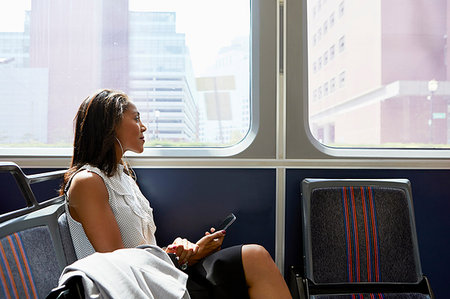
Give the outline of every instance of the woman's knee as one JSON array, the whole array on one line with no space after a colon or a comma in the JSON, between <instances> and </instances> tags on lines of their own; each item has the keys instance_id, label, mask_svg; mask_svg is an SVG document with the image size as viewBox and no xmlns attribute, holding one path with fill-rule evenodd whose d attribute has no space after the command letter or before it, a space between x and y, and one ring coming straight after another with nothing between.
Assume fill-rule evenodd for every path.
<instances>
[{"instance_id":1,"label":"woman's knee","mask_svg":"<svg viewBox=\"0 0 450 299\"><path fill-rule=\"evenodd\" d=\"M268 251L262 246L257 244L249 244L247 245L243 245L242 248L242 258L244 263L247 262L272 262L272 258Z\"/></svg>"}]
</instances>

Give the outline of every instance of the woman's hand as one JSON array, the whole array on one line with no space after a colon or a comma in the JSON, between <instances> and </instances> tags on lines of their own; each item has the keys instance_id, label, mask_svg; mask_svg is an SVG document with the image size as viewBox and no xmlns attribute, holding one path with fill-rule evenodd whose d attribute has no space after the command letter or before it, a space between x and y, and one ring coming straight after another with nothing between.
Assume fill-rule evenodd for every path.
<instances>
[{"instance_id":1,"label":"woman's hand","mask_svg":"<svg viewBox=\"0 0 450 299\"><path fill-rule=\"evenodd\" d=\"M178 237L165 249L166 253L171 253L176 254L177 258L178 256L178 261L180 265L186 264L191 258L191 257L197 253L199 249L199 245L190 242L186 239L181 239L183 238Z\"/></svg>"},{"instance_id":2,"label":"woman's hand","mask_svg":"<svg viewBox=\"0 0 450 299\"><path fill-rule=\"evenodd\" d=\"M198 245L198 250L196 254L191 257L188 261L189 266L194 264L205 257L215 252L220 250L226 233L224 230L215 232L213 227L210 232L206 232L204 237L203 237L195 244Z\"/></svg>"}]
</instances>

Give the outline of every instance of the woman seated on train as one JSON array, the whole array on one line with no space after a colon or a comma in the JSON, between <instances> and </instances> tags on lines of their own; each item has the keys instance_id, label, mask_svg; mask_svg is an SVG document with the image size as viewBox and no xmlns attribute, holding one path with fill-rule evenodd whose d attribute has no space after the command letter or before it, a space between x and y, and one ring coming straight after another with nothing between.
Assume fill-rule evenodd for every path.
<instances>
[{"instance_id":1,"label":"woman seated on train","mask_svg":"<svg viewBox=\"0 0 450 299\"><path fill-rule=\"evenodd\" d=\"M144 149L144 133L147 129L141 122L137 108L125 93L105 89L97 92L82 102L77 113L75 122L74 150L70 169L65 175L61 190L66 196L66 211L77 258L83 258L95 252L110 252L122 248L132 248L145 244L156 245L155 234L156 227L153 218L152 209L140 190L129 167L122 159L126 151L142 153ZM221 298L291 298L290 293L282 276L268 252L261 246L253 244L220 249L225 236L225 231L216 231L212 230L195 243L182 238L177 238L163 250L177 255L179 263L188 266L185 271L188 275L187 288L192 298L210 298L211 294ZM206 266L221 264L220 270L216 267ZM191 290L193 285L197 291Z\"/></svg>"}]
</instances>

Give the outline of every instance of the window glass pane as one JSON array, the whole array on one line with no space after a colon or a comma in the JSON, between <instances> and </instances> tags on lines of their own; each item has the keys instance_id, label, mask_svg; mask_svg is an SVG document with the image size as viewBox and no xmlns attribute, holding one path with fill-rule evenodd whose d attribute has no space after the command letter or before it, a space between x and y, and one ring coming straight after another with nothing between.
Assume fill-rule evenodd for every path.
<instances>
[{"instance_id":1,"label":"window glass pane","mask_svg":"<svg viewBox=\"0 0 450 299\"><path fill-rule=\"evenodd\" d=\"M313 136L324 145L335 147L400 148L448 148L450 143L450 129L448 116L450 109L450 79L448 35L450 27L446 0L427 1L355 0L331 1L307 0L308 30L309 124ZM328 25L324 31L324 24Z\"/></svg>"},{"instance_id":2,"label":"window glass pane","mask_svg":"<svg viewBox=\"0 0 450 299\"><path fill-rule=\"evenodd\" d=\"M127 93L136 104L146 127L146 146L203 146L220 147L232 145L243 139L250 127L250 0L166 0L162 1L130 0L106 1L76 0L60 1L16 0L0 2L0 115L0 148L47 147L71 147L73 135L73 121L77 108L84 98L100 88L118 89Z\"/></svg>"}]
</instances>

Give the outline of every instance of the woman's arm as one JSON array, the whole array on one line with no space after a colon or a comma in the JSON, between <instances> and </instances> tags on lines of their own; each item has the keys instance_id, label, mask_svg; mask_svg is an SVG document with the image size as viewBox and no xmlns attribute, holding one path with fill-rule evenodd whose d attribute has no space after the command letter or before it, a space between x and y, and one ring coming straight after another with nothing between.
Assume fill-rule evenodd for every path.
<instances>
[{"instance_id":1,"label":"woman's arm","mask_svg":"<svg viewBox=\"0 0 450 299\"><path fill-rule=\"evenodd\" d=\"M86 234L89 240L97 252L110 252L124 247L117 222L109 204L109 196L103 179L97 174L85 170L78 173L73 178L69 191L69 211L73 219L81 223Z\"/></svg>"}]
</instances>

